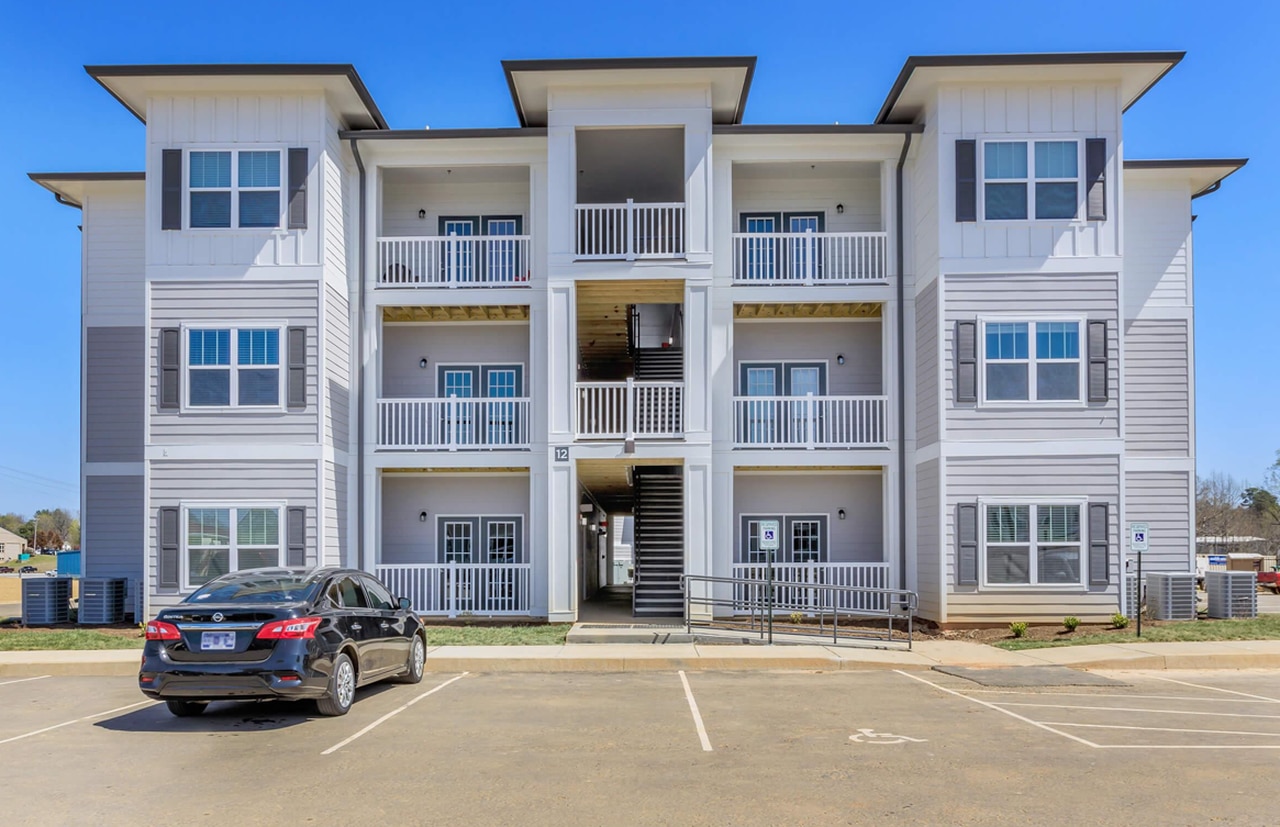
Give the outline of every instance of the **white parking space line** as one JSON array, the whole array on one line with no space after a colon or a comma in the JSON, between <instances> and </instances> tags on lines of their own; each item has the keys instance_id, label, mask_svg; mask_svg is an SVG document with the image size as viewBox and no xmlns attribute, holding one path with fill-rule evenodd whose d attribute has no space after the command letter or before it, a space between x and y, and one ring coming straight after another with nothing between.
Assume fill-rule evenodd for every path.
<instances>
[{"instance_id":1,"label":"white parking space line","mask_svg":"<svg viewBox=\"0 0 1280 827\"><path fill-rule=\"evenodd\" d=\"M1194 711L1120 707L1100 707L1084 705L1066 705L1012 702L1000 702L997 706L1032 707L1056 709L1087 710L1097 712L1123 712L1174 715L1184 715L1260 719L1280 719L1280 715L1263 715L1240 713Z\"/></svg>"},{"instance_id":2,"label":"white parking space line","mask_svg":"<svg viewBox=\"0 0 1280 827\"><path fill-rule=\"evenodd\" d=\"M1273 703L1269 700L1246 700L1226 701L1219 697L1205 697L1166 695L1125 694L1074 693L1064 692L1040 693L1000 689L963 689L964 694L980 693L1036 697L1049 697L1053 698L1064 697L1077 697L1106 699L1111 698L1200 702L1208 702L1220 704L1225 702L1234 703L1247 703L1252 704Z\"/></svg>"},{"instance_id":3,"label":"white parking space line","mask_svg":"<svg viewBox=\"0 0 1280 827\"><path fill-rule=\"evenodd\" d=\"M1196 729L1180 728L1150 727L1063 722L1045 722L1051 725L1072 727L1123 730L1165 732L1249 736L1260 737L1268 737L1273 738L1280 737L1280 734L1274 733L1251 731L1231 731Z\"/></svg>"},{"instance_id":4,"label":"white parking space line","mask_svg":"<svg viewBox=\"0 0 1280 827\"><path fill-rule=\"evenodd\" d=\"M149 700L138 702L102 712L85 716L1 740L0 744L5 744L27 738L64 727L102 717L126 710L145 705L153 705L159 702Z\"/></svg>"},{"instance_id":5,"label":"white parking space line","mask_svg":"<svg viewBox=\"0 0 1280 827\"><path fill-rule=\"evenodd\" d=\"M714 751L698 709L696 701L692 693L690 685L686 676L685 671L678 671L701 743L703 751L709 752Z\"/></svg>"},{"instance_id":6,"label":"white parking space line","mask_svg":"<svg viewBox=\"0 0 1280 827\"><path fill-rule=\"evenodd\" d=\"M465 672L442 683L412 699L396 709L384 715L349 737L322 752L321 755L328 755L337 751L361 737L396 715L404 711L418 702L470 674L469 672Z\"/></svg>"},{"instance_id":7,"label":"white parking space line","mask_svg":"<svg viewBox=\"0 0 1280 827\"><path fill-rule=\"evenodd\" d=\"M52 676L47 675L24 678L0 682L0 686L8 685L45 679Z\"/></svg>"},{"instance_id":8,"label":"white parking space line","mask_svg":"<svg viewBox=\"0 0 1280 827\"><path fill-rule=\"evenodd\" d=\"M1036 727L1090 747L1099 748L1099 745L1078 736L1055 729L1050 726L1023 716L992 703L953 690L939 685L902 670L893 670L899 674L925 684L938 690L1001 713Z\"/></svg>"},{"instance_id":9,"label":"white parking space line","mask_svg":"<svg viewBox=\"0 0 1280 827\"><path fill-rule=\"evenodd\" d=\"M1218 687L1187 682L1165 677L1153 675L1148 675L1147 677L1167 682L1195 688L1204 689L1225 693L1272 703L1280 703L1280 699L1246 693Z\"/></svg>"}]
</instances>

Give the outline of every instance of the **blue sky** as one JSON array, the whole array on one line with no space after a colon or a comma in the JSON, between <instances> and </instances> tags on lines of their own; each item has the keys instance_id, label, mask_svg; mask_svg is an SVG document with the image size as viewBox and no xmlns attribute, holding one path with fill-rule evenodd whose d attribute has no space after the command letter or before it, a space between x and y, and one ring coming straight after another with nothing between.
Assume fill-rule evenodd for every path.
<instances>
[{"instance_id":1,"label":"blue sky","mask_svg":"<svg viewBox=\"0 0 1280 827\"><path fill-rule=\"evenodd\" d=\"M759 62L744 121L758 123L866 123L872 119L907 55L1041 51L1186 50L1188 57L1125 117L1126 157L1251 157L1219 193L1195 202L1195 225L1198 467L1201 474L1217 470L1259 482L1280 446L1280 384L1272 367L1277 339L1278 283L1280 120L1280 52L1273 43L1280 12L1259 2L1119 2L1075 7L1037 2L812 2L795 6L773 2L510 3L493 0L484 4L311 2L283 5L229 1L216 2L8 4L0 30L0 70L9 112L0 159L0 229L10 264L0 274L4 288L0 332L0 378L6 391L0 409L0 512L79 504L79 215L27 180L27 171L141 170L144 127L83 72L83 64L191 62L354 62L393 128L515 126L500 59L661 55L757 55Z\"/></svg>"}]
</instances>

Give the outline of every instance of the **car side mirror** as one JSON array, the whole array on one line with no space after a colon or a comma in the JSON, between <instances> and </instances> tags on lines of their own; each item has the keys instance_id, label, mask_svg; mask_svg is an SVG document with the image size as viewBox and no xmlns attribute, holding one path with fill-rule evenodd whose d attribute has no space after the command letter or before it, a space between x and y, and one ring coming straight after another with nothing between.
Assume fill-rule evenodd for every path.
<instances>
[{"instance_id":1,"label":"car side mirror","mask_svg":"<svg viewBox=\"0 0 1280 827\"><path fill-rule=\"evenodd\" d=\"M406 611L412 611L412 601L408 598L404 597L400 597L398 600L398 604L400 609Z\"/></svg>"}]
</instances>

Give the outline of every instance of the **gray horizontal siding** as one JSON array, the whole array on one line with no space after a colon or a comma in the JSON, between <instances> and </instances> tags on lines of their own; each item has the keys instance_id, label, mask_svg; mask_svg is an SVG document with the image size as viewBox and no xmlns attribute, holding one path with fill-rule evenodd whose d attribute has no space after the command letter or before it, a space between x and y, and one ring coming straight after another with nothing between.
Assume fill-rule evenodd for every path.
<instances>
[{"instance_id":1,"label":"gray horizontal siding","mask_svg":"<svg viewBox=\"0 0 1280 827\"><path fill-rule=\"evenodd\" d=\"M1155 454L1188 456L1190 452L1190 358L1187 321L1178 319L1129 322L1125 336L1125 421L1126 451L1131 454Z\"/></svg>"},{"instance_id":2,"label":"gray horizontal siding","mask_svg":"<svg viewBox=\"0 0 1280 827\"><path fill-rule=\"evenodd\" d=\"M1150 550L1142 555L1144 572L1185 572L1194 570L1194 551L1191 533L1191 490L1188 473L1179 471L1126 472L1126 521L1149 522Z\"/></svg>"},{"instance_id":3,"label":"gray horizontal siding","mask_svg":"<svg viewBox=\"0 0 1280 827\"><path fill-rule=\"evenodd\" d=\"M811 476L752 474L739 474L734 477L734 535L733 560L741 560L744 552L741 515L828 515L828 562L886 562L884 535L883 481L880 474L816 474ZM846 509L846 520L840 520L837 515L840 508Z\"/></svg>"},{"instance_id":4,"label":"gray horizontal siding","mask_svg":"<svg viewBox=\"0 0 1280 827\"><path fill-rule=\"evenodd\" d=\"M351 442L350 423L351 371L351 336L348 297L344 291L328 283L325 288L325 364L324 391L327 401L327 414L325 422L325 439L340 451L348 451Z\"/></svg>"},{"instance_id":5,"label":"gray horizontal siding","mask_svg":"<svg viewBox=\"0 0 1280 827\"><path fill-rule=\"evenodd\" d=\"M500 476L435 475L417 476L383 476L382 484L381 535L377 562L389 564L431 563L439 561L436 538L438 516L498 516L519 515L524 517L524 548L529 549L530 478L528 474L505 474ZM425 522L419 519L424 509L429 517Z\"/></svg>"},{"instance_id":6,"label":"gray horizontal siding","mask_svg":"<svg viewBox=\"0 0 1280 827\"><path fill-rule=\"evenodd\" d=\"M279 462L249 461L169 461L151 461L150 490L150 510L146 516L147 534L147 562L151 583L157 582L158 508L179 507L193 503L217 502L232 505L252 505L259 502L281 503L287 506L299 506L307 508L306 533L306 564L313 565L317 563L319 481L317 477L317 463L313 461ZM153 608L176 603L179 595L167 594L153 597Z\"/></svg>"},{"instance_id":7,"label":"gray horizontal siding","mask_svg":"<svg viewBox=\"0 0 1280 827\"><path fill-rule=\"evenodd\" d=\"M315 282L153 282L148 378L151 415L150 434L152 444L249 442L311 444L317 443L318 393L318 339L317 335L318 287ZM300 411L280 411L267 414L242 411L217 413L157 411L158 336L160 329L184 324L217 323L248 327L258 322L307 327L307 409ZM285 360L284 345L281 341L281 360Z\"/></svg>"},{"instance_id":8,"label":"gray horizontal siding","mask_svg":"<svg viewBox=\"0 0 1280 827\"><path fill-rule=\"evenodd\" d=\"M921 447L937 442L939 437L939 417L937 371L939 355L938 328L938 281L934 280L922 290L916 299L916 414L917 446Z\"/></svg>"},{"instance_id":9,"label":"gray horizontal siding","mask_svg":"<svg viewBox=\"0 0 1280 827\"><path fill-rule=\"evenodd\" d=\"M1071 456L1063 457L948 458L946 468L946 507L944 516L947 601L947 623L1028 621L1040 623L1060 621L1065 614L1096 618L1108 617L1118 609L1119 543L1119 460L1113 456ZM1081 591L1065 592L1030 588L1013 591L955 585L955 513L957 503L972 503L983 497L1013 497L1029 502L1057 497L1084 497L1090 502L1109 503L1110 584Z\"/></svg>"},{"instance_id":10,"label":"gray horizontal siding","mask_svg":"<svg viewBox=\"0 0 1280 827\"><path fill-rule=\"evenodd\" d=\"M1113 274L1056 274L1052 275L948 276L946 284L944 371L948 439L963 440L986 439L1011 440L1086 439L1116 438L1119 433L1117 390L1119 381L1117 277ZM954 322L996 315L1034 320L1038 317L1072 315L1091 320L1108 320L1108 352L1111 357L1108 368L1109 400L1105 403L1091 403L1085 406L1025 405L1015 408L997 406L957 406L954 401ZM1086 332L1081 330L1081 346L1083 351ZM1087 369L1082 359L1081 371Z\"/></svg>"},{"instance_id":11,"label":"gray horizontal siding","mask_svg":"<svg viewBox=\"0 0 1280 827\"><path fill-rule=\"evenodd\" d=\"M740 387L742 362L822 362L826 364L828 393L832 395L880 395L884 393L882 348L883 328L880 321L791 321L745 322L734 325L735 394L742 395L746 392ZM838 364L837 355L845 356L845 365Z\"/></svg>"},{"instance_id":12,"label":"gray horizontal siding","mask_svg":"<svg viewBox=\"0 0 1280 827\"><path fill-rule=\"evenodd\" d=\"M328 565L342 565L346 563L349 549L349 536L347 492L347 466L326 462L324 468L324 513L326 540L323 552L323 562Z\"/></svg>"},{"instance_id":13,"label":"gray horizontal siding","mask_svg":"<svg viewBox=\"0 0 1280 827\"><path fill-rule=\"evenodd\" d=\"M143 460L146 346L143 326L131 327L90 327L85 330L85 457L87 462L134 462Z\"/></svg>"},{"instance_id":14,"label":"gray horizontal siding","mask_svg":"<svg viewBox=\"0 0 1280 827\"><path fill-rule=\"evenodd\" d=\"M143 577L146 559L144 505L145 485L144 476L91 476L85 478L85 509L82 528L83 575L93 577L123 577L135 581Z\"/></svg>"},{"instance_id":15,"label":"gray horizontal siding","mask_svg":"<svg viewBox=\"0 0 1280 827\"><path fill-rule=\"evenodd\" d=\"M917 612L919 616L936 621L942 620L942 596L939 591L940 570L943 565L941 539L941 516L938 512L939 506L940 462L933 460L916 466L916 558L917 588L919 599Z\"/></svg>"}]
</instances>

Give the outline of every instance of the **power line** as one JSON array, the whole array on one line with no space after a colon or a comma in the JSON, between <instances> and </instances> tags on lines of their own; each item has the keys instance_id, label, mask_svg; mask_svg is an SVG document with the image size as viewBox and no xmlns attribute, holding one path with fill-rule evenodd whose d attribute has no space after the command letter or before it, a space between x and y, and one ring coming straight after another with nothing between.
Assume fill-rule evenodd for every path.
<instances>
[{"instance_id":1,"label":"power line","mask_svg":"<svg viewBox=\"0 0 1280 827\"><path fill-rule=\"evenodd\" d=\"M21 481L26 478L33 484L42 484L78 489L78 484L70 483L62 480L46 477L6 466L0 465L0 476L4 476Z\"/></svg>"}]
</instances>

